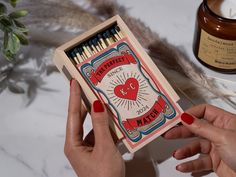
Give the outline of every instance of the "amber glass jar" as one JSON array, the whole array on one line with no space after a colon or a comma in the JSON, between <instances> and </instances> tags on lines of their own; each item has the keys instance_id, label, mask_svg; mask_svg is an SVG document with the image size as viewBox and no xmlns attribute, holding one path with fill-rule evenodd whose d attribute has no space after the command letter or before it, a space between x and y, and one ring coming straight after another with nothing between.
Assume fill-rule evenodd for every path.
<instances>
[{"instance_id":1,"label":"amber glass jar","mask_svg":"<svg viewBox=\"0 0 236 177\"><path fill-rule=\"evenodd\" d=\"M204 0L200 6L197 13L194 39L193 46L193 51L196 58L204 65L213 70L224 73L236 73L236 0Z\"/></svg>"}]
</instances>

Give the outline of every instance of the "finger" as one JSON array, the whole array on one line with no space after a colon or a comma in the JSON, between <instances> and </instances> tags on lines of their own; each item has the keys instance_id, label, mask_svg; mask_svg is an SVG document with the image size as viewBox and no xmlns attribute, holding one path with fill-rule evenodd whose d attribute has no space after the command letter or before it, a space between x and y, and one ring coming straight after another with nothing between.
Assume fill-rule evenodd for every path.
<instances>
[{"instance_id":1,"label":"finger","mask_svg":"<svg viewBox=\"0 0 236 177\"><path fill-rule=\"evenodd\" d=\"M208 175L212 173L213 172L212 168L211 170L202 171L196 172L191 173L191 176L194 177L203 177Z\"/></svg>"},{"instance_id":2,"label":"finger","mask_svg":"<svg viewBox=\"0 0 236 177\"><path fill-rule=\"evenodd\" d=\"M73 79L71 82L70 94L69 101L68 115L66 131L66 143L74 146L78 146L81 145L83 136L83 124L85 116L81 117L81 91L79 85L76 80ZM84 109L83 112L84 114Z\"/></svg>"},{"instance_id":3,"label":"finger","mask_svg":"<svg viewBox=\"0 0 236 177\"><path fill-rule=\"evenodd\" d=\"M224 119L228 119L232 117L232 114L214 106L207 104L200 104L202 105L198 105L187 110L186 111L187 113L192 115L196 117L197 118L203 118L207 120L209 122L213 122L217 120L218 119L220 119L221 122Z\"/></svg>"},{"instance_id":4,"label":"finger","mask_svg":"<svg viewBox=\"0 0 236 177\"><path fill-rule=\"evenodd\" d=\"M81 113L80 111L82 120L86 120L85 119L87 115L87 110L82 101L81 104Z\"/></svg>"},{"instance_id":5,"label":"finger","mask_svg":"<svg viewBox=\"0 0 236 177\"><path fill-rule=\"evenodd\" d=\"M116 144L119 140L117 136L113 130L111 128L110 131L114 144Z\"/></svg>"},{"instance_id":6,"label":"finger","mask_svg":"<svg viewBox=\"0 0 236 177\"><path fill-rule=\"evenodd\" d=\"M178 125L180 126L176 126L169 130L164 134L163 135L164 138L169 139L185 138L193 137L195 135L184 126L182 125Z\"/></svg>"},{"instance_id":7,"label":"finger","mask_svg":"<svg viewBox=\"0 0 236 177\"><path fill-rule=\"evenodd\" d=\"M197 135L205 138L213 142L214 143L219 143L223 142L225 135L225 130L218 128L207 122L208 121L198 119L191 115L186 113L183 113L181 116L182 123L193 133Z\"/></svg>"},{"instance_id":8,"label":"finger","mask_svg":"<svg viewBox=\"0 0 236 177\"><path fill-rule=\"evenodd\" d=\"M108 113L104 105L100 100L95 100L92 107L91 115L93 127L95 138L95 146L98 145L98 147L102 147L113 144L114 145L109 128L109 118Z\"/></svg>"},{"instance_id":9,"label":"finger","mask_svg":"<svg viewBox=\"0 0 236 177\"><path fill-rule=\"evenodd\" d=\"M116 134L112 129L113 128L109 127L110 131L114 144L116 144L119 140L119 139ZM108 115L108 117L112 117L113 116L111 112L107 111ZM105 104L105 107L108 107L108 104Z\"/></svg>"},{"instance_id":10,"label":"finger","mask_svg":"<svg viewBox=\"0 0 236 177\"><path fill-rule=\"evenodd\" d=\"M198 139L194 141L189 144L186 145L180 148L174 152L173 157L174 157L179 160L194 156L195 155L199 153L208 154L211 149L211 144L208 140L202 139Z\"/></svg>"},{"instance_id":11,"label":"finger","mask_svg":"<svg viewBox=\"0 0 236 177\"><path fill-rule=\"evenodd\" d=\"M212 169L212 162L210 156L205 156L198 158L198 159L186 162L176 166L176 170L186 173L189 172L194 172L207 171Z\"/></svg>"}]
</instances>

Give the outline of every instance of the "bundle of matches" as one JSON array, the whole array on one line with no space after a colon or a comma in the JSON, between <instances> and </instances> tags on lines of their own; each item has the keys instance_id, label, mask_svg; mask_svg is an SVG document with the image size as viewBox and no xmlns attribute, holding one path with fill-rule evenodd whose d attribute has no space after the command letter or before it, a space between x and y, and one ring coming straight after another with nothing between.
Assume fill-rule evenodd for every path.
<instances>
[{"instance_id":1,"label":"bundle of matches","mask_svg":"<svg viewBox=\"0 0 236 177\"><path fill-rule=\"evenodd\" d=\"M119 140L121 140L130 152L134 152L150 142L157 137L180 122L180 116L183 110L178 106L179 97L136 39L125 23L119 16L115 16L56 49L54 60L60 72L69 80L74 77L79 83L83 91L82 97L84 102L88 109L93 102L98 99L105 103L112 116L110 122L110 126Z\"/></svg>"},{"instance_id":2,"label":"bundle of matches","mask_svg":"<svg viewBox=\"0 0 236 177\"><path fill-rule=\"evenodd\" d=\"M96 36L81 44L75 47L67 53L67 54L71 60L73 60L74 63L78 64L84 61L94 55L98 53L115 43L122 39L124 36L121 31L118 25L116 25L111 28L106 30L105 32L97 34Z\"/></svg>"}]
</instances>

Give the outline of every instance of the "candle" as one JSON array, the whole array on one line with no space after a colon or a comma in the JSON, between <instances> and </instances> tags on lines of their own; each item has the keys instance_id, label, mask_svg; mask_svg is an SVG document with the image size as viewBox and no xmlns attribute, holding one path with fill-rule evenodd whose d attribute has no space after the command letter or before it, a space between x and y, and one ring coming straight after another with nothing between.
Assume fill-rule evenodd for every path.
<instances>
[{"instance_id":1,"label":"candle","mask_svg":"<svg viewBox=\"0 0 236 177\"><path fill-rule=\"evenodd\" d=\"M232 19L236 19L236 1L234 0L209 0L208 3L209 8L215 13L220 16L225 18Z\"/></svg>"},{"instance_id":2,"label":"candle","mask_svg":"<svg viewBox=\"0 0 236 177\"><path fill-rule=\"evenodd\" d=\"M221 7L222 15L224 17L232 19L236 19L236 1L234 0L227 0L223 1L223 3Z\"/></svg>"},{"instance_id":3,"label":"candle","mask_svg":"<svg viewBox=\"0 0 236 177\"><path fill-rule=\"evenodd\" d=\"M236 73L236 0L204 0L200 6L198 10L196 22L195 35L193 44L193 48L194 54L199 61L204 65L209 68L219 72L226 73Z\"/></svg>"}]
</instances>

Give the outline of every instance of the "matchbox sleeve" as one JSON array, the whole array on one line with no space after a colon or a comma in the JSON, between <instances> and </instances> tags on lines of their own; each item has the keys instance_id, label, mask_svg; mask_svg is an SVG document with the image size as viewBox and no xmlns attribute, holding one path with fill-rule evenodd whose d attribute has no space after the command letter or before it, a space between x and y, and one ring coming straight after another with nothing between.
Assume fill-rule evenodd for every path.
<instances>
[{"instance_id":1,"label":"matchbox sleeve","mask_svg":"<svg viewBox=\"0 0 236 177\"><path fill-rule=\"evenodd\" d=\"M86 82L90 87L98 98L104 101L108 106L113 115L113 120L116 126L117 126L124 136L123 141L129 150L129 151L133 152L142 147L177 122L181 112L180 108L169 95L167 90L165 90L159 81L157 76L149 70L148 66L135 50L127 38L124 38L114 44L101 53L97 54L86 61L79 64L77 67Z\"/></svg>"}]
</instances>

